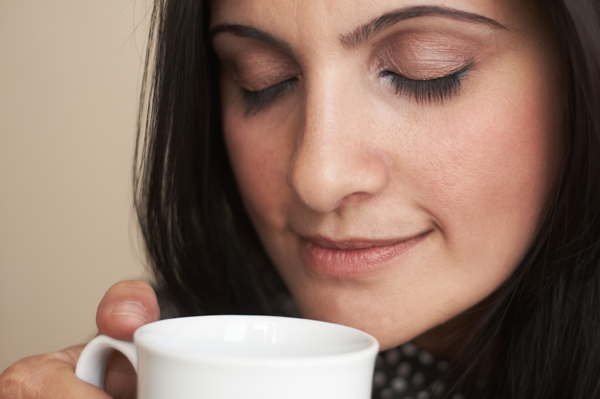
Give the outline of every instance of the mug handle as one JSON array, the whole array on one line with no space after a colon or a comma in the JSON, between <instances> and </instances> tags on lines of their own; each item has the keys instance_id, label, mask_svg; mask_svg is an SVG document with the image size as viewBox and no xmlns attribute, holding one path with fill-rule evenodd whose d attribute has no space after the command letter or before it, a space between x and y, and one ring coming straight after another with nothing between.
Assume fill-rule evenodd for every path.
<instances>
[{"instance_id":1,"label":"mug handle","mask_svg":"<svg viewBox=\"0 0 600 399\"><path fill-rule=\"evenodd\" d=\"M133 366L136 372L138 371L138 359L136 347L134 343L117 340L104 335L99 335L87 344L81 353L76 366L76 376L83 380L96 386L102 389L104 388L104 377L107 361L109 356L114 350L118 350L126 356Z\"/></svg>"}]
</instances>

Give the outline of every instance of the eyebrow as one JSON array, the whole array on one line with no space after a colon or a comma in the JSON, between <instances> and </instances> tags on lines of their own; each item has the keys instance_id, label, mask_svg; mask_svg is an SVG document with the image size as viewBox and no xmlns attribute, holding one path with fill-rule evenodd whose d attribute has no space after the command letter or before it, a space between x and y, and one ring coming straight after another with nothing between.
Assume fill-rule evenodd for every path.
<instances>
[{"instance_id":1,"label":"eyebrow","mask_svg":"<svg viewBox=\"0 0 600 399\"><path fill-rule=\"evenodd\" d=\"M487 17L477 14L446 7L432 6L413 6L388 12L359 27L351 33L341 36L340 41L346 47L351 48L375 36L383 30L399 22L414 18L429 16L440 16L460 21L486 25L495 29L508 29L503 25L496 21Z\"/></svg>"},{"instance_id":2,"label":"eyebrow","mask_svg":"<svg viewBox=\"0 0 600 399\"><path fill-rule=\"evenodd\" d=\"M393 25L402 21L414 18L429 16L440 16L460 21L486 25L495 29L509 29L496 21L487 17L477 14L446 7L432 6L413 6L405 8L391 11L384 14L359 27L350 33L341 36L340 41L346 48L352 48L365 41L375 36L385 29ZM239 37L251 38L281 49L290 52L291 46L285 41L276 38L272 35L264 31L251 26L236 24L218 24L210 29L209 35L211 39L218 34L223 32L227 32Z\"/></svg>"},{"instance_id":3,"label":"eyebrow","mask_svg":"<svg viewBox=\"0 0 600 399\"><path fill-rule=\"evenodd\" d=\"M291 46L285 41L276 38L272 35L264 31L250 26L235 24L218 24L209 30L209 35L211 39L218 34L223 32L227 32L239 37L251 38L289 52L291 52Z\"/></svg>"}]
</instances>

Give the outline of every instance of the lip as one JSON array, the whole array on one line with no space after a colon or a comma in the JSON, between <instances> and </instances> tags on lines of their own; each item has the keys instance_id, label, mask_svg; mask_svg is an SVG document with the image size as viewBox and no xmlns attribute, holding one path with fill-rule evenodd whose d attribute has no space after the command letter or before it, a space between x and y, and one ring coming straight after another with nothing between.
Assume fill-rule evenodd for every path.
<instances>
[{"instance_id":1,"label":"lip","mask_svg":"<svg viewBox=\"0 0 600 399\"><path fill-rule=\"evenodd\" d=\"M300 254L304 262L310 269L319 274L340 277L358 276L375 272L384 268L397 258L411 250L427 236L431 230L411 236L397 239L378 240L353 239L336 241L319 236L301 237Z\"/></svg>"}]
</instances>

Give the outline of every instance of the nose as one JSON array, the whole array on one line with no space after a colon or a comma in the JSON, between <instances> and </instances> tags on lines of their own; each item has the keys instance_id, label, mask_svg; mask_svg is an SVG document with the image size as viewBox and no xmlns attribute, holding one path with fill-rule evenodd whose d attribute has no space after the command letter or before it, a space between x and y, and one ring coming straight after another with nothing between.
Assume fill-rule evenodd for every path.
<instances>
[{"instance_id":1,"label":"nose","mask_svg":"<svg viewBox=\"0 0 600 399\"><path fill-rule=\"evenodd\" d=\"M369 118L362 93L350 83L332 76L320 79L306 86L303 118L294 155L286 176L287 184L296 194L299 199L310 208L321 213L331 212L343 206L353 198L374 196L381 192L388 184L389 172L384 149L377 145L377 124Z\"/></svg>"}]
</instances>

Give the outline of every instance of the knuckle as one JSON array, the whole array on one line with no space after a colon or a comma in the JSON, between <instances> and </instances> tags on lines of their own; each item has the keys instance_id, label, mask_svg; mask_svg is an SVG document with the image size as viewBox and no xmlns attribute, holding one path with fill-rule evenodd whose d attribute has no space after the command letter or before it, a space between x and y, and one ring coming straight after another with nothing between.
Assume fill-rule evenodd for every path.
<instances>
[{"instance_id":1,"label":"knuckle","mask_svg":"<svg viewBox=\"0 0 600 399\"><path fill-rule=\"evenodd\" d=\"M155 292L151 286L146 282L138 280L126 280L115 284L107 291L99 305L97 315L97 321L104 322L104 318L107 318L117 304L127 301L131 301L139 303L148 313L147 315L151 321L159 318L158 309L158 304Z\"/></svg>"},{"instance_id":2,"label":"knuckle","mask_svg":"<svg viewBox=\"0 0 600 399\"><path fill-rule=\"evenodd\" d=\"M134 280L120 281L114 285L108 290L103 299L102 302L108 304L115 301L132 300L138 301L146 305L152 306L155 301L156 303L156 296L151 286L147 283L143 281Z\"/></svg>"},{"instance_id":3,"label":"knuckle","mask_svg":"<svg viewBox=\"0 0 600 399\"><path fill-rule=\"evenodd\" d=\"M15 399L42 398L47 390L48 384L56 383L56 379L62 366L74 368L75 355L66 350L61 352L53 352L42 355L27 357L15 363L4 371L0 376L0 399Z\"/></svg>"},{"instance_id":4,"label":"knuckle","mask_svg":"<svg viewBox=\"0 0 600 399\"><path fill-rule=\"evenodd\" d=\"M35 398L40 397L39 393L41 389L40 385L43 381L40 377L41 369L42 356L31 357L26 358L14 364L4 371L0 376L0 399L16 399Z\"/></svg>"},{"instance_id":5,"label":"knuckle","mask_svg":"<svg viewBox=\"0 0 600 399\"><path fill-rule=\"evenodd\" d=\"M0 398L4 399L13 398L21 398L32 397L26 395L22 386L21 382L17 379L9 372L6 376L6 370L0 377Z\"/></svg>"}]
</instances>

